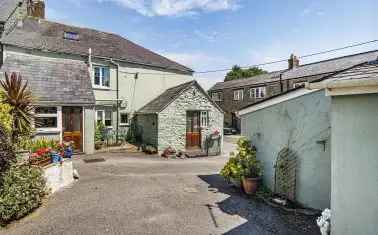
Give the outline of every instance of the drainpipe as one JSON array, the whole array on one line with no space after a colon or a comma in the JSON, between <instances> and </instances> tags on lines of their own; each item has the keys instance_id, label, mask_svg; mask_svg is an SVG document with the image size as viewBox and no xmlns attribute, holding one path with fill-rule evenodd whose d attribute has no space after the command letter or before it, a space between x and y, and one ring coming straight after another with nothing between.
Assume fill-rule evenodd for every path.
<instances>
[{"instance_id":1,"label":"drainpipe","mask_svg":"<svg viewBox=\"0 0 378 235\"><path fill-rule=\"evenodd\" d=\"M117 70L116 77L116 116L116 141L118 144L119 138L119 69L120 65L114 62L113 59L110 59L110 63L116 66Z\"/></svg>"},{"instance_id":2,"label":"drainpipe","mask_svg":"<svg viewBox=\"0 0 378 235\"><path fill-rule=\"evenodd\" d=\"M283 92L283 86L282 77L282 73L280 73L280 88L282 94Z\"/></svg>"}]
</instances>

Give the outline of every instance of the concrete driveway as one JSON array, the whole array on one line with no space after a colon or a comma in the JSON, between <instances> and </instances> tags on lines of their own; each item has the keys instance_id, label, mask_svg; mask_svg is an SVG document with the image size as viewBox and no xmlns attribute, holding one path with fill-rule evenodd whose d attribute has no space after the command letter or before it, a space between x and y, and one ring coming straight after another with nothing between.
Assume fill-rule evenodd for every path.
<instances>
[{"instance_id":1,"label":"concrete driveway","mask_svg":"<svg viewBox=\"0 0 378 235\"><path fill-rule=\"evenodd\" d=\"M221 168L227 160L227 156L185 160L167 160L153 157L126 155L121 153L91 155L83 158L105 158L105 162L85 163L79 158L74 163L81 176L80 180L71 187L60 191L47 200L44 206L30 216L10 226L5 230L0 230L0 234L135 234L304 234L317 234L312 218L290 217L261 203L253 202L228 186L218 174ZM232 139L227 138L226 151L233 150Z\"/></svg>"}]
</instances>

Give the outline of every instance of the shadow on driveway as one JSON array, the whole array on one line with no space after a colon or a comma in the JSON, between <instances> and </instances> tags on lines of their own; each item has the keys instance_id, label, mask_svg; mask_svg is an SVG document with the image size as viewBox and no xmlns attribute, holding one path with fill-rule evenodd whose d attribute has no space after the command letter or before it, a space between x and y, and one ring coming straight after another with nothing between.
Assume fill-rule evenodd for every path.
<instances>
[{"instance_id":1,"label":"shadow on driveway","mask_svg":"<svg viewBox=\"0 0 378 235\"><path fill-rule=\"evenodd\" d=\"M201 175L198 177L207 183L210 192L227 194L229 197L223 201L217 203L216 207L225 213L232 215L237 215L247 220L245 223L223 234L231 235L238 234L277 234L298 235L296 234L316 235L320 234L316 222L316 217L312 216L296 215L293 213L288 213L282 210L275 208L273 208L264 203L254 199L249 198L238 189L229 186L221 176L217 174L212 175Z\"/></svg>"}]
</instances>

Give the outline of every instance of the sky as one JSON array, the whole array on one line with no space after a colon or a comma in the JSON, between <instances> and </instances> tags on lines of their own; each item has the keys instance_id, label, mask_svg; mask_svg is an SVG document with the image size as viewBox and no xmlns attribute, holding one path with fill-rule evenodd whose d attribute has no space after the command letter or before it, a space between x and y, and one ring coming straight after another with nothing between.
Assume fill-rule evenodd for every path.
<instances>
[{"instance_id":1,"label":"sky","mask_svg":"<svg viewBox=\"0 0 378 235\"><path fill-rule=\"evenodd\" d=\"M276 60L286 59L293 53L299 56L330 49L342 47L351 44L378 39L378 0L316 0L310 1L304 0L151 0L46 0L47 19L73 25L92 28L121 35L132 41L189 67L196 71L203 71L230 68L234 65L248 66ZM378 42L366 45L323 55L306 58L301 60L302 64L340 56L378 49ZM206 90L224 79L225 71L215 73L195 74L195 77ZM269 71L287 68L287 62L261 67Z\"/></svg>"}]
</instances>

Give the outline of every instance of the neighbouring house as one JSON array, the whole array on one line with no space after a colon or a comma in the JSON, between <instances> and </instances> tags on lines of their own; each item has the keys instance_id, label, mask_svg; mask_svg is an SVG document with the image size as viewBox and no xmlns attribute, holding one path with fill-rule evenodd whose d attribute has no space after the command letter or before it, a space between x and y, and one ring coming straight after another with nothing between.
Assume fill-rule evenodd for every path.
<instances>
[{"instance_id":1,"label":"neighbouring house","mask_svg":"<svg viewBox=\"0 0 378 235\"><path fill-rule=\"evenodd\" d=\"M95 123L103 123L110 132L124 136L130 125L130 121L135 112L169 88L193 80L192 70L140 46L118 35L110 33L52 22L45 19L45 4L43 0L31 0L25 1L5 0L1 2L0 21L3 31L0 41L1 49L0 72L19 72L24 79L28 81L33 92L38 98L37 105L37 115L41 124L36 127L38 136L59 137L59 139L74 140L77 151L89 153L93 152L94 131Z\"/></svg>"},{"instance_id":2,"label":"neighbouring house","mask_svg":"<svg viewBox=\"0 0 378 235\"><path fill-rule=\"evenodd\" d=\"M275 190L275 184L278 158L282 150L287 148L294 154L296 159L295 188L293 188L294 199L303 205L307 207L318 209L330 208L331 182L331 152L329 140L330 138L330 113L331 99L325 96L324 90L318 90L310 91L303 88L296 88L296 89L269 98L239 111L241 122L241 134L249 138L257 149L257 158L262 161L264 170L263 181L270 189Z\"/></svg>"},{"instance_id":3,"label":"neighbouring house","mask_svg":"<svg viewBox=\"0 0 378 235\"><path fill-rule=\"evenodd\" d=\"M169 89L137 111L137 122L142 128L142 134L143 142L157 147L160 152L165 150L166 148L171 147L178 151L197 150L205 151L206 145L206 138L209 138L211 134L217 133L223 139L223 112L217 104L213 102L208 95L196 81L192 81ZM220 150L222 147L222 139L220 140Z\"/></svg>"},{"instance_id":4,"label":"neighbouring house","mask_svg":"<svg viewBox=\"0 0 378 235\"><path fill-rule=\"evenodd\" d=\"M327 97L331 99L331 144L332 183L331 198L331 207L332 213L331 224L331 233L335 235L349 235L358 234L375 235L378 231L378 153L378 83L378 58L377 60L358 66L337 74L329 79L316 83L307 84L308 88L312 90L325 89Z\"/></svg>"},{"instance_id":5,"label":"neighbouring house","mask_svg":"<svg viewBox=\"0 0 378 235\"><path fill-rule=\"evenodd\" d=\"M237 80L217 83L209 90L209 94L212 98L225 112L224 127L231 127L240 130L240 119L237 115L237 111L244 107L261 101L268 98L298 87L303 87L304 83L320 79L337 72L366 61L373 60L378 56L378 51L370 51L368 52L340 57L308 64L300 65L299 60L296 56L292 55L288 61L288 69L276 71L246 79Z\"/></svg>"}]
</instances>

